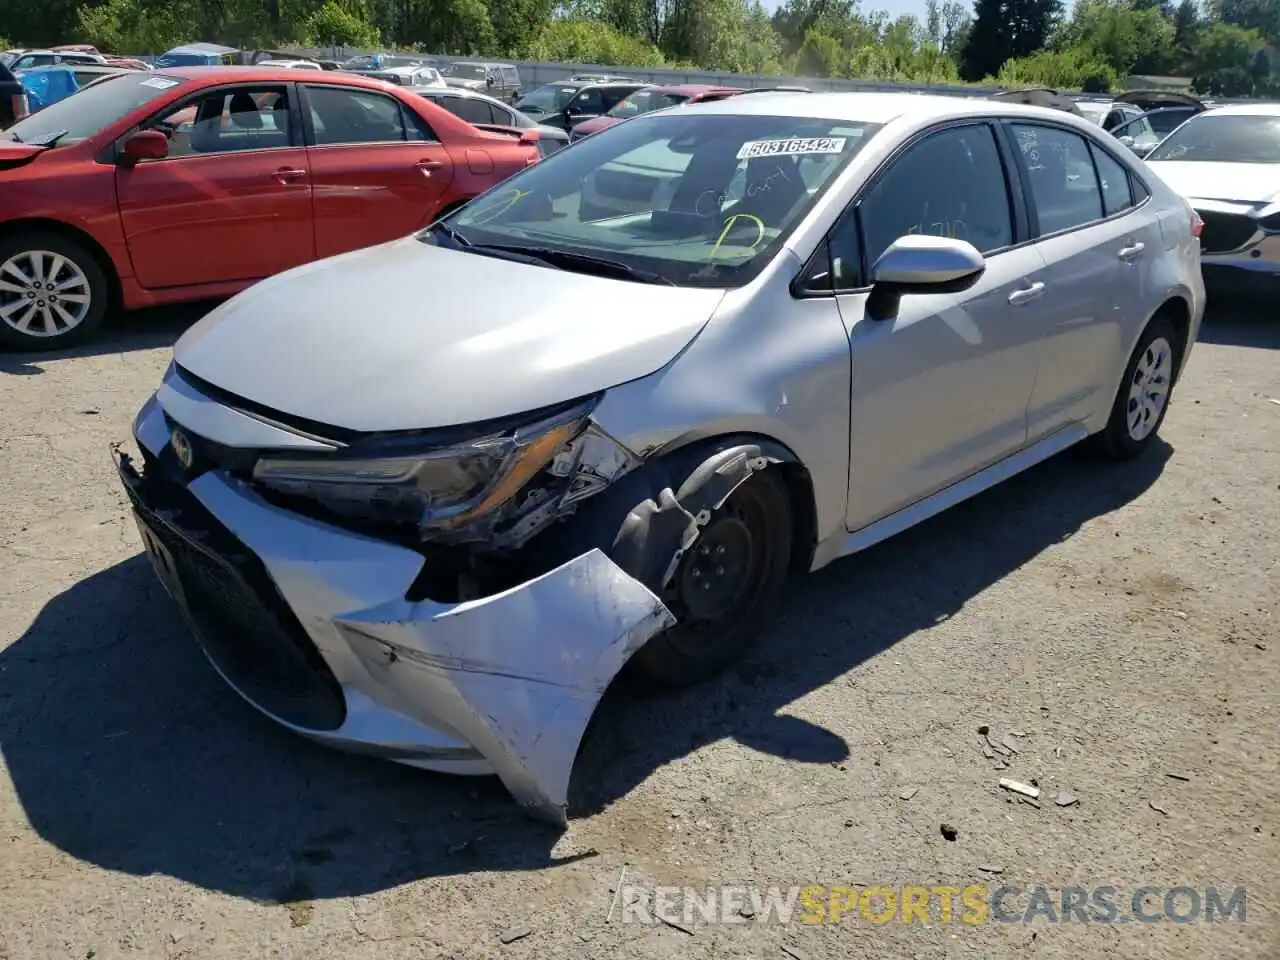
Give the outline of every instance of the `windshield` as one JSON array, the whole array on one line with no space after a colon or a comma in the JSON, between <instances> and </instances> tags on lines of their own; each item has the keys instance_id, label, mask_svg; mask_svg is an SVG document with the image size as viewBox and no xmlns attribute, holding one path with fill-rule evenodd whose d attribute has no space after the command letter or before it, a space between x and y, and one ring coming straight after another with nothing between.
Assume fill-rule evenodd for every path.
<instances>
[{"instance_id":1,"label":"windshield","mask_svg":"<svg viewBox=\"0 0 1280 960\"><path fill-rule=\"evenodd\" d=\"M1076 105L1084 117L1091 122L1101 125L1111 108L1110 104L1103 103L1077 102Z\"/></svg>"},{"instance_id":2,"label":"windshield","mask_svg":"<svg viewBox=\"0 0 1280 960\"><path fill-rule=\"evenodd\" d=\"M1189 120L1165 139L1146 159L1152 161L1222 162L1239 163L1280 163L1280 116L1203 113Z\"/></svg>"},{"instance_id":3,"label":"windshield","mask_svg":"<svg viewBox=\"0 0 1280 960\"><path fill-rule=\"evenodd\" d=\"M552 83L535 89L521 99L516 105L519 110L532 109L545 113L556 113L562 110L580 90L580 86Z\"/></svg>"},{"instance_id":4,"label":"windshield","mask_svg":"<svg viewBox=\"0 0 1280 960\"><path fill-rule=\"evenodd\" d=\"M495 245L545 258L546 252L611 261L663 283L731 288L747 282L768 263L810 206L880 125L805 118L750 115L698 116L664 113L617 126L605 137L592 137L541 162L476 199L423 237L444 245Z\"/></svg>"},{"instance_id":5,"label":"windshield","mask_svg":"<svg viewBox=\"0 0 1280 960\"><path fill-rule=\"evenodd\" d=\"M484 80L487 74L485 65L470 63L455 63L446 70L447 75L455 78Z\"/></svg>"},{"instance_id":6,"label":"windshield","mask_svg":"<svg viewBox=\"0 0 1280 960\"><path fill-rule=\"evenodd\" d=\"M1198 112L1194 107L1179 107L1157 108L1146 115L1152 128L1160 137L1166 136L1188 119Z\"/></svg>"},{"instance_id":7,"label":"windshield","mask_svg":"<svg viewBox=\"0 0 1280 960\"><path fill-rule=\"evenodd\" d=\"M181 79L148 72L135 74L120 74L107 83L94 83L76 93L45 108L10 127L0 136L21 142L37 143L46 137L65 131L58 144L64 146L83 141L138 107L164 94L185 81Z\"/></svg>"},{"instance_id":8,"label":"windshield","mask_svg":"<svg viewBox=\"0 0 1280 960\"><path fill-rule=\"evenodd\" d=\"M203 66L219 63L218 58L207 54L195 53L181 53L171 52L165 54L156 60L156 67Z\"/></svg>"},{"instance_id":9,"label":"windshield","mask_svg":"<svg viewBox=\"0 0 1280 960\"><path fill-rule=\"evenodd\" d=\"M639 115L686 102L689 98L683 94L665 93L648 89L642 89L632 94L614 106L606 115L613 117L625 118Z\"/></svg>"}]
</instances>

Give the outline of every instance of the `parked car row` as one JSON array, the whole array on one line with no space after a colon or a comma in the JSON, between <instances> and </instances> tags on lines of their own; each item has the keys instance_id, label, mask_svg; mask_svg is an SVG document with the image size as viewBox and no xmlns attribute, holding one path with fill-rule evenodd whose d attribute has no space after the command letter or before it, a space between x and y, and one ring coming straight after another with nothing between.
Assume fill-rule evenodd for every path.
<instances>
[{"instance_id":1,"label":"parked car row","mask_svg":"<svg viewBox=\"0 0 1280 960\"><path fill-rule=\"evenodd\" d=\"M284 273L221 305L187 332L133 428L140 455L116 461L154 568L219 673L240 695L285 727L326 744L452 773L496 773L528 812L562 824L577 747L603 693L623 668L657 686L707 680L746 652L796 573L866 548L1083 441L1116 460L1151 449L1195 342L1205 303L1194 209L1096 123L1059 111L973 98L836 93L730 97L639 114L529 167L417 234ZM600 217L601 195L619 201Z\"/></svg>"},{"instance_id":2,"label":"parked car row","mask_svg":"<svg viewBox=\"0 0 1280 960\"><path fill-rule=\"evenodd\" d=\"M540 158L537 131L474 126L409 89L345 73L247 67L204 67L126 74L99 82L14 124L0 136L0 344L10 347L54 347L87 335L101 322L109 306L133 307L229 295L265 277L310 261L408 235Z\"/></svg>"}]
</instances>

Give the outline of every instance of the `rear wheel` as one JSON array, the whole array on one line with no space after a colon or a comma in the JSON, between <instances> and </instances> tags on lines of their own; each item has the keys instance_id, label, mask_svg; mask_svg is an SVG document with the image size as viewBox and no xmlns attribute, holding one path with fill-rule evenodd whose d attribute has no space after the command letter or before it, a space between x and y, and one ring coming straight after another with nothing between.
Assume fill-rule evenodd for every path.
<instances>
[{"instance_id":1,"label":"rear wheel","mask_svg":"<svg viewBox=\"0 0 1280 960\"><path fill-rule=\"evenodd\" d=\"M1128 364L1114 401L1110 418L1106 426L1096 437L1096 449L1112 459L1122 460L1136 458L1153 443L1167 411L1180 358L1184 348L1183 339L1174 323L1168 317L1158 316L1151 321L1141 337Z\"/></svg>"},{"instance_id":2,"label":"rear wheel","mask_svg":"<svg viewBox=\"0 0 1280 960\"><path fill-rule=\"evenodd\" d=\"M745 652L761 633L782 592L789 569L792 538L792 519L788 491L778 473L766 469L744 482L712 516L680 563L663 600L678 620L676 626L648 642L631 661L641 680L662 687L682 686L710 678Z\"/></svg>"},{"instance_id":3,"label":"rear wheel","mask_svg":"<svg viewBox=\"0 0 1280 960\"><path fill-rule=\"evenodd\" d=\"M105 316L109 292L106 278L95 258L79 243L54 233L27 233L0 240L0 345L21 350L57 349L83 339L100 325Z\"/></svg>"}]
</instances>

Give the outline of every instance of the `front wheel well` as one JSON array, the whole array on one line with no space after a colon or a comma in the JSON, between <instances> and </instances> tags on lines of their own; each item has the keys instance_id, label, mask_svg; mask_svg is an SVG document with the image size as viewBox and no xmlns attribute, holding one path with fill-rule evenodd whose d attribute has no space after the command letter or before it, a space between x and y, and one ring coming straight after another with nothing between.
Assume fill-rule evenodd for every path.
<instances>
[{"instance_id":1,"label":"front wheel well","mask_svg":"<svg viewBox=\"0 0 1280 960\"><path fill-rule=\"evenodd\" d=\"M62 221L40 218L27 218L0 222L0 240L32 233L48 233L57 235L83 246L95 260L107 281L109 294L108 309L119 309L123 301L121 284L114 262L103 246L88 233Z\"/></svg>"},{"instance_id":2,"label":"front wheel well","mask_svg":"<svg viewBox=\"0 0 1280 960\"><path fill-rule=\"evenodd\" d=\"M792 514L791 568L793 572L807 573L812 563L817 540L817 509L812 479L808 470L794 452L784 445L766 436L753 434L736 434L703 439L659 454L659 459L673 461L678 465L676 473L691 471L697 463L719 451L743 444L757 444L764 455L775 461L767 469L777 471L783 481L787 491Z\"/></svg>"}]
</instances>

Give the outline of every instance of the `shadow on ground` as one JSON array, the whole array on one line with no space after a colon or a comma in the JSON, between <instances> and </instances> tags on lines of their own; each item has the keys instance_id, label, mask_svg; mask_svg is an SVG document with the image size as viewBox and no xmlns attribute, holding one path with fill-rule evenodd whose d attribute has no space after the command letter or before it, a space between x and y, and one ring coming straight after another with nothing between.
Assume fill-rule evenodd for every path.
<instances>
[{"instance_id":1,"label":"shadow on ground","mask_svg":"<svg viewBox=\"0 0 1280 960\"><path fill-rule=\"evenodd\" d=\"M226 689L197 652L141 556L102 571L51 600L20 639L0 654L0 747L26 815L41 838L83 861L135 875L166 874L204 888L260 900L284 901L358 895L429 876L473 870L525 871L550 866L558 831L523 819L495 779L451 778L325 750L274 727ZM799 762L828 762L848 755L839 736L777 712L904 638L955 614L967 601L1089 521L1129 503L1154 484L1172 450L1161 444L1140 461L1115 467L1070 452L876 548L797 581L778 621L748 661L725 678L681 694L646 701L611 689L575 770L574 811L578 816L618 801L659 766L724 737Z\"/></svg>"},{"instance_id":2,"label":"shadow on ground","mask_svg":"<svg viewBox=\"0 0 1280 960\"><path fill-rule=\"evenodd\" d=\"M1220 345L1275 349L1280 349L1280 316L1267 305L1239 298L1212 297L1200 329L1198 341Z\"/></svg>"},{"instance_id":3,"label":"shadow on ground","mask_svg":"<svg viewBox=\"0 0 1280 960\"><path fill-rule=\"evenodd\" d=\"M215 307L219 301L175 305L114 314L86 343L58 350L0 353L0 373L16 375L38 375L43 373L43 364L59 360L171 347L183 332Z\"/></svg>"}]
</instances>

